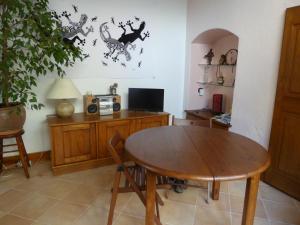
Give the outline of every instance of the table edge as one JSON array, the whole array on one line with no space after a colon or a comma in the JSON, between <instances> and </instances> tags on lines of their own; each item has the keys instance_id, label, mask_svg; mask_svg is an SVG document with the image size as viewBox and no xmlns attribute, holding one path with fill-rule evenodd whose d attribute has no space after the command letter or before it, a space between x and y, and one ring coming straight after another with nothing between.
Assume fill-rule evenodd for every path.
<instances>
[{"instance_id":1,"label":"table edge","mask_svg":"<svg viewBox=\"0 0 300 225\"><path fill-rule=\"evenodd\" d=\"M127 150L126 145L127 139L124 146L124 148L127 153L133 161L139 165L144 167L154 173L165 176L172 177L179 179L197 180L206 181L224 181L237 180L246 179L262 173L267 170L271 163L271 159L270 154L266 149L267 156L266 161L259 167L255 170L252 171L245 174L232 175L228 176L214 176L216 175L208 176L202 176L195 174L176 173L175 171L169 171L165 169L162 170L161 168L151 165L137 158L133 155ZM236 134L244 137L252 141L251 139L242 135L233 132L231 133ZM154 128L150 128L148 129L152 129ZM135 135L136 133L132 134ZM260 145L259 143L256 144ZM169 126L164 126L167 127Z\"/></svg>"}]
</instances>

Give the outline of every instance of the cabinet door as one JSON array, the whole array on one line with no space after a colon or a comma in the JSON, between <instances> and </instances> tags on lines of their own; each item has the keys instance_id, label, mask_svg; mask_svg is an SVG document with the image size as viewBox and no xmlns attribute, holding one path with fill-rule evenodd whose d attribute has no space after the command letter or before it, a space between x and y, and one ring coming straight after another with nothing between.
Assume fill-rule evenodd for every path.
<instances>
[{"instance_id":1,"label":"cabinet door","mask_svg":"<svg viewBox=\"0 0 300 225\"><path fill-rule=\"evenodd\" d=\"M57 127L52 128L53 152L54 162L55 166L60 165L89 160L97 158L96 139L96 128L95 124L79 124L77 125L69 125Z\"/></svg>"},{"instance_id":2,"label":"cabinet door","mask_svg":"<svg viewBox=\"0 0 300 225\"><path fill-rule=\"evenodd\" d=\"M107 158L111 157L111 156L107 147L107 144L109 140L115 133L117 131L120 133L121 137L125 139L130 135L132 127L133 127L134 121L127 120L123 120L121 121L117 121L103 122L98 124L98 134L99 142L98 140L99 152L99 158ZM117 150L122 153L124 146L120 144L120 145L117 146Z\"/></svg>"},{"instance_id":3,"label":"cabinet door","mask_svg":"<svg viewBox=\"0 0 300 225\"><path fill-rule=\"evenodd\" d=\"M164 126L168 125L168 115L163 115L165 116L158 116L145 118L139 119L136 122L136 130L134 131L137 131L149 128L155 127Z\"/></svg>"}]
</instances>

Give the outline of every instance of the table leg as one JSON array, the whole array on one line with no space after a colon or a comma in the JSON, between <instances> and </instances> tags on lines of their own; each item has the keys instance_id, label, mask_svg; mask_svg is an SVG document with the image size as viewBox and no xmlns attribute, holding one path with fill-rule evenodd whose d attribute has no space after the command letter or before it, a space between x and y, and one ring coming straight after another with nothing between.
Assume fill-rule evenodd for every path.
<instances>
[{"instance_id":1,"label":"table leg","mask_svg":"<svg viewBox=\"0 0 300 225\"><path fill-rule=\"evenodd\" d=\"M146 201L146 224L144 225L154 225L155 207L156 189L156 175L150 171L147 171L147 182Z\"/></svg>"},{"instance_id":2,"label":"table leg","mask_svg":"<svg viewBox=\"0 0 300 225\"><path fill-rule=\"evenodd\" d=\"M212 199L215 200L219 200L220 185L220 181L213 181L212 192Z\"/></svg>"},{"instance_id":3,"label":"table leg","mask_svg":"<svg viewBox=\"0 0 300 225\"><path fill-rule=\"evenodd\" d=\"M253 225L255 213L257 196L259 184L260 176L260 174L256 175L247 179L246 192L245 191L244 207L243 212L242 225Z\"/></svg>"}]
</instances>

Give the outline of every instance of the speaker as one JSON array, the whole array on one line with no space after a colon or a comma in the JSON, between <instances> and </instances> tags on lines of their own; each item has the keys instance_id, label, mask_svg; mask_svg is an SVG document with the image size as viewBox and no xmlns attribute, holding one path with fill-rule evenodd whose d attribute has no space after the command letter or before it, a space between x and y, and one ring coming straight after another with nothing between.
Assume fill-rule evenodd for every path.
<instances>
[{"instance_id":1,"label":"speaker","mask_svg":"<svg viewBox=\"0 0 300 225\"><path fill-rule=\"evenodd\" d=\"M90 95L84 95L83 99L84 101L84 111L86 115L99 115L99 102L98 98L94 97L96 96Z\"/></svg>"},{"instance_id":2,"label":"speaker","mask_svg":"<svg viewBox=\"0 0 300 225\"><path fill-rule=\"evenodd\" d=\"M113 98L113 111L115 112L119 112L121 109L121 96L117 95L114 95Z\"/></svg>"}]
</instances>

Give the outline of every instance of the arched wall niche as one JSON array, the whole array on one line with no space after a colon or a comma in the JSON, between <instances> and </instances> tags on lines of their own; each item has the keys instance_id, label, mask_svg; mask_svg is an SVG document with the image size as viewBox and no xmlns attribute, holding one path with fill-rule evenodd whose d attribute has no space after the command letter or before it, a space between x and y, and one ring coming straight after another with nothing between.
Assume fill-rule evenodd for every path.
<instances>
[{"instance_id":1,"label":"arched wall niche","mask_svg":"<svg viewBox=\"0 0 300 225\"><path fill-rule=\"evenodd\" d=\"M212 100L213 94L223 94L223 104L222 111L225 113L231 113L232 107L234 87L236 75L236 65L232 66L226 65L217 66L220 62L221 55L225 55L230 49L238 49L239 37L233 33L227 30L219 28L214 28L205 31L197 35L193 40L191 44L191 55L189 79L189 83L187 93L188 100L187 103L187 109L193 110L196 109L212 109ZM214 56L211 61L212 66L207 66L208 62L204 57L210 50L212 49ZM224 81L224 85L217 85L217 78L223 75ZM199 90L200 88L203 95L199 95Z\"/></svg>"},{"instance_id":2,"label":"arched wall niche","mask_svg":"<svg viewBox=\"0 0 300 225\"><path fill-rule=\"evenodd\" d=\"M216 29L211 29L203 32L198 35L192 42L194 44L206 44L211 45L218 41L219 40L227 36L234 35L237 37L235 34L227 30L219 28L214 28Z\"/></svg>"}]
</instances>

